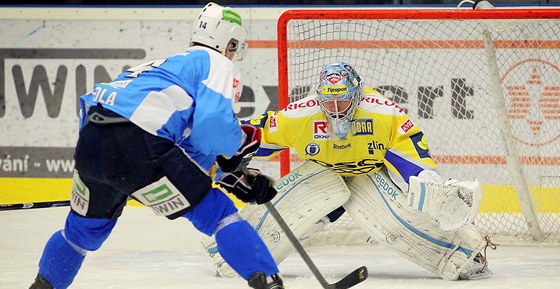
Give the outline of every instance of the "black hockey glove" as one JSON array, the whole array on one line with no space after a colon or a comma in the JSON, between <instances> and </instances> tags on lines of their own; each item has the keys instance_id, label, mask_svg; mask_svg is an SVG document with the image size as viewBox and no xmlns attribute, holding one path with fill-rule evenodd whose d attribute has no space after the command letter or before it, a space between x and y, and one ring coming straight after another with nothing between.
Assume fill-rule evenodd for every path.
<instances>
[{"instance_id":1,"label":"black hockey glove","mask_svg":"<svg viewBox=\"0 0 560 289\"><path fill-rule=\"evenodd\" d=\"M244 131L247 136L245 144L237 151L235 155L230 158L229 159L223 156L218 156L217 159L218 164L223 172L237 172L246 169L251 159L254 154L258 149L260 145L261 137L261 131L260 129L250 125L241 125L242 130Z\"/></svg>"},{"instance_id":2,"label":"black hockey glove","mask_svg":"<svg viewBox=\"0 0 560 289\"><path fill-rule=\"evenodd\" d=\"M246 169L242 171L224 173L218 183L222 185L227 191L233 194L242 201L248 203L252 203L263 204L273 199L277 193L277 192L273 185L275 180L263 174L259 170L253 169Z\"/></svg>"}]
</instances>

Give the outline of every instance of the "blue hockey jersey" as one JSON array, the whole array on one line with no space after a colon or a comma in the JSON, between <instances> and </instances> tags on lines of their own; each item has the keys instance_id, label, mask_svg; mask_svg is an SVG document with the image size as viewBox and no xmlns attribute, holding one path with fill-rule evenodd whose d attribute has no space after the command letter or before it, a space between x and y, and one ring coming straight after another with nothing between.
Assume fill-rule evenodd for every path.
<instances>
[{"instance_id":1,"label":"blue hockey jersey","mask_svg":"<svg viewBox=\"0 0 560 289\"><path fill-rule=\"evenodd\" d=\"M198 163L208 171L213 166L217 155L233 156L244 141L244 136L233 111L232 100L239 96L242 87L234 63L218 52L202 46L194 46L184 52L162 59L148 62L129 69L122 73L111 82L96 84L93 90L80 98L82 112L81 127L85 122L88 108L99 103L104 107L122 116L149 133L170 140L179 145Z\"/></svg>"}]
</instances>

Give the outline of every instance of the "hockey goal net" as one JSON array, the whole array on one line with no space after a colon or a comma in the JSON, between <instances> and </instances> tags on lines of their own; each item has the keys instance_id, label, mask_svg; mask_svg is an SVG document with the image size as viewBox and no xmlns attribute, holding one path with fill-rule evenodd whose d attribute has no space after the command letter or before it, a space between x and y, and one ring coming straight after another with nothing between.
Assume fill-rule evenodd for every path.
<instances>
[{"instance_id":1,"label":"hockey goal net","mask_svg":"<svg viewBox=\"0 0 560 289\"><path fill-rule=\"evenodd\" d=\"M284 13L278 21L279 61L279 105L281 109L291 101L305 97L316 88L319 70L326 64L345 60L354 66L367 86L376 89L405 110L427 136L432 154L443 178L469 179L476 178L482 182L484 194L477 223L484 233L514 241L530 240L558 242L560 234L560 40L560 9L494 9L488 10L441 9L437 10L291 10ZM295 154L286 152L281 155L281 173L285 174L300 162ZM357 229L350 219L338 221L331 229L346 231Z\"/></svg>"}]
</instances>

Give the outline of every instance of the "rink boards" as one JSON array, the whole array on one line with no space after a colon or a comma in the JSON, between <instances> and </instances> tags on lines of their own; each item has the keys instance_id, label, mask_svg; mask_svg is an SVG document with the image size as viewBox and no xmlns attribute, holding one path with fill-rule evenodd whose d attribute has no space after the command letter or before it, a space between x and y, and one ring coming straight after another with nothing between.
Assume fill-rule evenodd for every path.
<instances>
[{"instance_id":1,"label":"rink boards","mask_svg":"<svg viewBox=\"0 0 560 289\"><path fill-rule=\"evenodd\" d=\"M86 92L95 82L107 81L123 69L151 59L161 58L185 49L187 45L191 22L198 10L189 8L143 9L124 8L114 9L91 8L83 9L61 8L0 8L0 33L4 36L0 48L1 77L0 86L0 165L0 203L16 203L68 199L71 186L72 159L73 147L77 139L78 96ZM240 12L249 28L249 56L242 64L244 90L239 103L235 107L236 114L243 119L255 117L264 111L277 108L277 91L276 20L283 10L268 8L241 8ZM493 179L496 164L485 165L475 164L479 177L484 179L484 196L480 212L493 213L520 213L520 206L510 206L517 201L508 179ZM433 145L441 148L444 155L434 156L448 172L454 172L454 167L473 165L469 160L482 158L495 152L490 145L480 150L470 147L463 148L464 162L446 162L453 151L431 120L425 120L426 135L434 140ZM532 195L537 195L535 206L546 204L546 213L560 213L560 181L554 172L535 176L544 185L529 188ZM554 163L558 156L546 154L554 149L535 152L535 145L530 145L522 152L542 156ZM462 137L467 141L488 134L479 131L465 133ZM271 174L278 177L277 162L273 161L266 164ZM471 75L464 75L466 83L476 83L476 71ZM558 145L558 135L550 135L552 142L540 141L546 145ZM481 119L459 120L451 118L444 121L477 122ZM415 118L412 98L407 107ZM413 97L417 88L411 86L409 95ZM449 79L443 83L447 92ZM490 139L486 143L494 143L498 140ZM558 133L557 125L552 131ZM82 31L92 31L87 35Z\"/></svg>"}]
</instances>

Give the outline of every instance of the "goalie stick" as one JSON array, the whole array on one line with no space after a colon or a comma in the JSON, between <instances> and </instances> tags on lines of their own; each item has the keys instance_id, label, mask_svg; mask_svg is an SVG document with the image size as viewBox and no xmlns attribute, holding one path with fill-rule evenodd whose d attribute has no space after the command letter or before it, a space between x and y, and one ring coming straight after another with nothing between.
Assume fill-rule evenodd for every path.
<instances>
[{"instance_id":1,"label":"goalie stick","mask_svg":"<svg viewBox=\"0 0 560 289\"><path fill-rule=\"evenodd\" d=\"M33 209L44 208L59 207L71 205L69 200L62 200L64 201L60 201L38 202L30 202L26 203L10 204L0 204L0 211L18 210L21 209Z\"/></svg>"},{"instance_id":2,"label":"goalie stick","mask_svg":"<svg viewBox=\"0 0 560 289\"><path fill-rule=\"evenodd\" d=\"M298 240L272 203L268 202L264 204L271 214L278 223L280 227L286 234L288 238L312 272L314 275L325 289L344 289L352 287L365 280L368 276L368 272L365 266L360 267L344 277L344 278L333 284L328 283L313 262Z\"/></svg>"}]
</instances>

